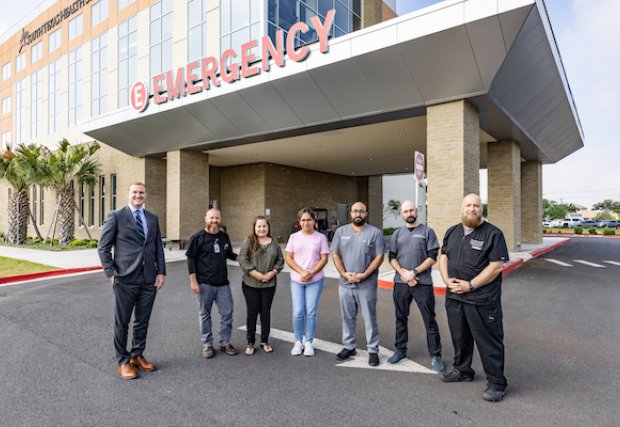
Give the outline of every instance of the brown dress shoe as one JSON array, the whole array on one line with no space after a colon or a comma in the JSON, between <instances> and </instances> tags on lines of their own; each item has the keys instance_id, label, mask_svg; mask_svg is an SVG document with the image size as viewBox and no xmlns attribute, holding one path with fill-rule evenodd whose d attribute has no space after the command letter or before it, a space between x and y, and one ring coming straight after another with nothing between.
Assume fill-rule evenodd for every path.
<instances>
[{"instance_id":1,"label":"brown dress shoe","mask_svg":"<svg viewBox=\"0 0 620 427\"><path fill-rule=\"evenodd\" d=\"M131 363L125 363L127 364L117 365L117 370L118 372L124 380L129 380L137 378L139 376L137 372L130 364Z\"/></svg>"},{"instance_id":2,"label":"brown dress shoe","mask_svg":"<svg viewBox=\"0 0 620 427\"><path fill-rule=\"evenodd\" d=\"M131 366L136 367L146 372L149 371L153 371L157 369L155 364L152 363L148 361L144 358L145 357L141 355L131 359L129 363Z\"/></svg>"}]
</instances>

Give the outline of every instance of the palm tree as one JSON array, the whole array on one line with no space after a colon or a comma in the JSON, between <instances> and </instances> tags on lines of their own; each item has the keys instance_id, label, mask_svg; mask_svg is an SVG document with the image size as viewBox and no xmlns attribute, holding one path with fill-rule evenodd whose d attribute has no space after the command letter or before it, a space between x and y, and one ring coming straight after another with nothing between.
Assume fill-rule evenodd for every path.
<instances>
[{"instance_id":1,"label":"palm tree","mask_svg":"<svg viewBox=\"0 0 620 427\"><path fill-rule=\"evenodd\" d=\"M5 239L11 244L23 244L26 239L28 221L31 216L29 201L29 190L30 186L40 181L43 172L40 161L44 148L35 144L26 145L22 143L13 150L8 144L0 156L0 179L6 180L13 189L10 196L8 206L8 227Z\"/></svg>"},{"instance_id":2,"label":"palm tree","mask_svg":"<svg viewBox=\"0 0 620 427\"><path fill-rule=\"evenodd\" d=\"M46 175L46 186L53 188L56 194L56 218L54 226L58 225L58 239L60 244L66 244L74 239L75 223L75 211L76 207L74 189L72 184L75 180L80 184L91 186L95 185L100 169L99 162L93 159L93 155L101 146L96 142L87 144L72 145L64 138L59 144L58 150L49 152L45 161Z\"/></svg>"}]
</instances>

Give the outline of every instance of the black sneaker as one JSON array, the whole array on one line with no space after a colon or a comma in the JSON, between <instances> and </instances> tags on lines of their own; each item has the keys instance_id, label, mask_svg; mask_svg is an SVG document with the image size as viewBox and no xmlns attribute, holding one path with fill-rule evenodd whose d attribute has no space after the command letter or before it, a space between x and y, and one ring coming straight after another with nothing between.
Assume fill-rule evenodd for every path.
<instances>
[{"instance_id":1,"label":"black sneaker","mask_svg":"<svg viewBox=\"0 0 620 427\"><path fill-rule=\"evenodd\" d=\"M506 393L506 388L500 389L496 389L501 386L488 386L486 390L484 391L482 395L483 399L484 399L491 402L497 402L502 400Z\"/></svg>"},{"instance_id":2,"label":"black sneaker","mask_svg":"<svg viewBox=\"0 0 620 427\"><path fill-rule=\"evenodd\" d=\"M354 349L348 350L350 349L343 348L343 350L339 352L336 356L337 359L342 361L345 360L349 359L352 356L356 355L356 350Z\"/></svg>"},{"instance_id":3,"label":"black sneaker","mask_svg":"<svg viewBox=\"0 0 620 427\"><path fill-rule=\"evenodd\" d=\"M473 381L475 375L471 374L464 374L454 368L451 372L439 375L441 381L446 382L454 382L469 381Z\"/></svg>"},{"instance_id":4,"label":"black sneaker","mask_svg":"<svg viewBox=\"0 0 620 427\"><path fill-rule=\"evenodd\" d=\"M369 353L369 360L368 362L370 366L378 366L380 362L379 359L378 354L376 353Z\"/></svg>"}]
</instances>

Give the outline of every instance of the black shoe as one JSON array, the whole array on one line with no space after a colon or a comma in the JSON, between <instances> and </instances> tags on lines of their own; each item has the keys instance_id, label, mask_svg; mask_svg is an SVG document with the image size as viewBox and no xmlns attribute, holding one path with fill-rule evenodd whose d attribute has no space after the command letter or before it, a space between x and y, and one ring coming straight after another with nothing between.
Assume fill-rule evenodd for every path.
<instances>
[{"instance_id":1,"label":"black shoe","mask_svg":"<svg viewBox=\"0 0 620 427\"><path fill-rule=\"evenodd\" d=\"M506 388L500 389L498 390L497 388L502 386L493 386L489 385L485 391L483 392L482 396L486 401L497 402L502 400L506 393Z\"/></svg>"},{"instance_id":2,"label":"black shoe","mask_svg":"<svg viewBox=\"0 0 620 427\"><path fill-rule=\"evenodd\" d=\"M339 352L336 356L337 359L342 361L345 360L349 359L352 356L356 355L356 350L354 349L349 350L349 349L344 348L343 350Z\"/></svg>"},{"instance_id":3,"label":"black shoe","mask_svg":"<svg viewBox=\"0 0 620 427\"><path fill-rule=\"evenodd\" d=\"M369 353L369 360L368 362L370 366L378 366L380 362L379 359L378 354L376 353Z\"/></svg>"},{"instance_id":4,"label":"black shoe","mask_svg":"<svg viewBox=\"0 0 620 427\"><path fill-rule=\"evenodd\" d=\"M441 381L446 382L454 382L469 381L473 381L475 375L471 374L463 374L459 371L457 369L453 369L451 372L439 375Z\"/></svg>"}]
</instances>

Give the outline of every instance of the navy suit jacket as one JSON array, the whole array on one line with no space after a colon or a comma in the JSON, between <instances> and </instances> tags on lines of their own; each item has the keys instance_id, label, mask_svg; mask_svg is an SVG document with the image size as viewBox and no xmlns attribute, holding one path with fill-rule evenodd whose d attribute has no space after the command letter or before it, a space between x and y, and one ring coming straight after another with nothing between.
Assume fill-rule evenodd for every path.
<instances>
[{"instance_id":1,"label":"navy suit jacket","mask_svg":"<svg viewBox=\"0 0 620 427\"><path fill-rule=\"evenodd\" d=\"M154 283L156 275L161 274L165 275L166 269L160 229L157 216L151 212L143 211L146 218L148 232L145 240L140 236L129 205L108 213L102 227L98 247L98 251L102 266L107 277L115 276L116 280L122 283L147 283ZM144 279L141 275L143 270Z\"/></svg>"}]
</instances>

